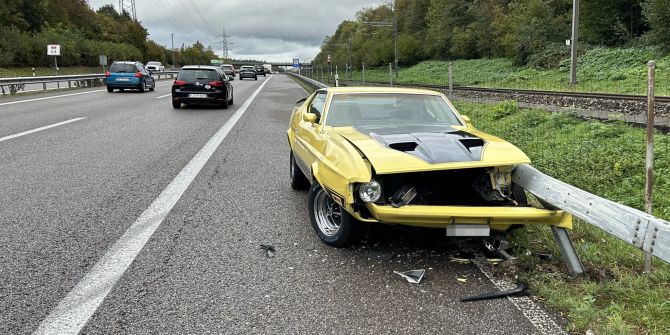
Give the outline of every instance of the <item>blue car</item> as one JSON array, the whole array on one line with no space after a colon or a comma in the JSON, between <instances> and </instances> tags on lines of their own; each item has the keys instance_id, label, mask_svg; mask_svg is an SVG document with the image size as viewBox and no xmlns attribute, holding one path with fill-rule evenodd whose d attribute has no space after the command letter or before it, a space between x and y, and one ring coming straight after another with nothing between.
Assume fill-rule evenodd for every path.
<instances>
[{"instance_id":1,"label":"blue car","mask_svg":"<svg viewBox=\"0 0 670 335\"><path fill-rule=\"evenodd\" d=\"M155 87L155 81L150 71L146 69L142 63L138 62L119 61L113 63L109 69L105 74L106 77L105 82L107 87L107 91L111 93L117 88L121 93L126 89L137 89L141 92L145 92L147 90L154 91Z\"/></svg>"}]
</instances>

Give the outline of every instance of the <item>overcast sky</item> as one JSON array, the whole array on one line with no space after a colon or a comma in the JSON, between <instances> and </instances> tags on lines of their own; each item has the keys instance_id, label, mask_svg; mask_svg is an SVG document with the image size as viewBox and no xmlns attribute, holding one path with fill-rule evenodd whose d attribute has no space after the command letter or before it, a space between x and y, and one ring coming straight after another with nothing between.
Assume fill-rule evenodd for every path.
<instances>
[{"instance_id":1,"label":"overcast sky","mask_svg":"<svg viewBox=\"0 0 670 335\"><path fill-rule=\"evenodd\" d=\"M309 61L318 53L320 45L326 35L332 35L340 22L346 19L353 20L357 11L365 7L375 6L384 2L382 0L220 0L135 0L138 19L148 30L150 39L169 48L171 45L170 34L175 33L174 47L193 44L197 40L221 54L222 45L221 41L222 29L225 27L231 45L230 55L235 58L274 61L291 61L294 57ZM118 8L119 0L89 0L89 4L96 10L102 5L111 4Z\"/></svg>"}]
</instances>

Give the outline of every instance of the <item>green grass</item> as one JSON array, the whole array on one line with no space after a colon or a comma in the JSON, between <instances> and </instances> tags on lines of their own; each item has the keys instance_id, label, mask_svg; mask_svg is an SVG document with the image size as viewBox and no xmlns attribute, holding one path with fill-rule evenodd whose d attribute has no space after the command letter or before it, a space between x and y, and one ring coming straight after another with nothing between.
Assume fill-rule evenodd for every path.
<instances>
[{"instance_id":1,"label":"green grass","mask_svg":"<svg viewBox=\"0 0 670 335\"><path fill-rule=\"evenodd\" d=\"M521 255L526 250L553 253L552 261L540 260L534 256L522 256L518 264L523 278L528 280L535 295L546 300L548 305L562 312L570 321L569 331L584 333L589 328L600 334L670 334L670 266L656 259L653 270L652 274L642 274L642 252L586 223L576 221L572 236L576 248L590 275L590 279L573 281L568 278L549 229L537 227L517 231L509 238ZM497 105L456 102L459 110L470 117L477 128L509 140L527 153L537 168L554 177L598 195L639 209L643 208L643 197L645 177L644 158L645 130L617 122L586 121L564 113L551 113L539 110L517 109L514 103L508 102ZM670 135L655 134L655 170L654 215L670 220Z\"/></svg>"},{"instance_id":2,"label":"green grass","mask_svg":"<svg viewBox=\"0 0 670 335\"><path fill-rule=\"evenodd\" d=\"M58 75L65 75L88 74L96 73L97 74L102 73L102 67L60 67L59 70ZM32 76L32 69L28 67L26 68L0 68L0 78L5 77L17 77ZM55 69L51 68L45 68L39 67L35 68L35 72L36 76L43 76L56 75Z\"/></svg>"},{"instance_id":3,"label":"green grass","mask_svg":"<svg viewBox=\"0 0 670 335\"><path fill-rule=\"evenodd\" d=\"M664 55L655 49L647 48L617 49L596 48L588 51L579 58L577 78L579 83L574 87L569 84L569 60L563 60L558 68L544 69L514 66L510 59L492 59L458 60L453 62L454 85L488 87L549 90L639 94L646 94L647 80L647 62L652 59L657 61L656 84L656 94L670 96L670 56ZM425 61L414 66L400 69L396 82L404 84L427 84L448 85L448 61ZM366 70L366 80L389 82L388 67ZM362 72L353 72L353 78L359 82L362 78Z\"/></svg>"}]
</instances>

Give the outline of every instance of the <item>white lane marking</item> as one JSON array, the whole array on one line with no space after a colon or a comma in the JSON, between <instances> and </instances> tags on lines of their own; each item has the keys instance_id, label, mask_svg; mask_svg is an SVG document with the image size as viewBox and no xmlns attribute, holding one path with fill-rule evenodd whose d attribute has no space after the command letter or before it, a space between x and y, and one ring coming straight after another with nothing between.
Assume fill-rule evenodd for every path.
<instances>
[{"instance_id":1,"label":"white lane marking","mask_svg":"<svg viewBox=\"0 0 670 335\"><path fill-rule=\"evenodd\" d=\"M37 132L56 127L70 123L78 121L85 119L85 117L78 117L80 118L76 118L60 122L46 126L41 127L30 130L15 134L3 137L0 137L0 142L1 142L19 137Z\"/></svg>"},{"instance_id":2,"label":"white lane marking","mask_svg":"<svg viewBox=\"0 0 670 335\"><path fill-rule=\"evenodd\" d=\"M244 103L202 148L140 216L106 252L103 256L55 308L40 324L34 334L78 334L124 273L197 175L218 147L226 137L267 83L267 79Z\"/></svg>"},{"instance_id":3,"label":"white lane marking","mask_svg":"<svg viewBox=\"0 0 670 335\"><path fill-rule=\"evenodd\" d=\"M100 90L96 90L83 92L67 94L62 95L45 97L30 99L17 101L2 103L0 103L0 106L17 104L38 101L53 99L67 97L79 95L88 94L106 91L106 89L102 89Z\"/></svg>"},{"instance_id":4,"label":"white lane marking","mask_svg":"<svg viewBox=\"0 0 670 335\"><path fill-rule=\"evenodd\" d=\"M157 99L159 99L171 96L173 94L169 93L171 94L161 95L163 96L154 97Z\"/></svg>"}]
</instances>

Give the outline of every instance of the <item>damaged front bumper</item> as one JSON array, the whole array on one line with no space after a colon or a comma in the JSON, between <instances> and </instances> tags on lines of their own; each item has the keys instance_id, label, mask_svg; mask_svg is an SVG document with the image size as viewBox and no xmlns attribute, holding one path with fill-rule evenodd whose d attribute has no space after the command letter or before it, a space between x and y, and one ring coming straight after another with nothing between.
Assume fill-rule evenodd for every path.
<instances>
[{"instance_id":1,"label":"damaged front bumper","mask_svg":"<svg viewBox=\"0 0 670 335\"><path fill-rule=\"evenodd\" d=\"M436 228L445 228L449 225L458 224L476 224L489 225L492 230L505 231L513 225L549 225L572 229L572 214L559 210L538 209L531 207L481 206L433 206L409 205L398 208L387 205L368 204L364 205L371 216L364 218L358 213L352 213L360 221L384 223Z\"/></svg>"}]
</instances>

